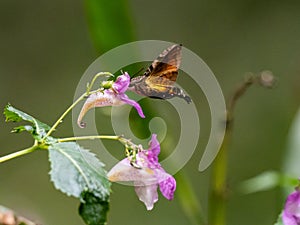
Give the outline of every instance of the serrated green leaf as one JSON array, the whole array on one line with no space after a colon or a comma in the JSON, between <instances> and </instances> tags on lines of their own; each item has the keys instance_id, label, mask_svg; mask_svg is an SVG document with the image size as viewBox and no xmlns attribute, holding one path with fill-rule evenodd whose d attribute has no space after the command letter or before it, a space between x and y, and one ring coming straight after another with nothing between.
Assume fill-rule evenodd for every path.
<instances>
[{"instance_id":1,"label":"serrated green leaf","mask_svg":"<svg viewBox=\"0 0 300 225\"><path fill-rule=\"evenodd\" d=\"M93 193L87 192L86 192L82 194L82 199L85 201L80 204L79 209L79 213L80 215L87 225L102 225L106 224L107 219L107 215L109 208L109 204L108 199L106 200L102 200L99 198L93 195Z\"/></svg>"},{"instance_id":2,"label":"serrated green leaf","mask_svg":"<svg viewBox=\"0 0 300 225\"><path fill-rule=\"evenodd\" d=\"M50 128L47 124L43 123L31 116L15 108L9 104L5 107L4 112L4 114L6 118L6 122L16 122L25 121L29 122L33 124L33 126L25 125L27 126L21 126L14 128L12 132L18 133L23 131L27 131L32 134L35 139L38 140L42 139L46 134L46 132L51 129Z\"/></svg>"},{"instance_id":3,"label":"serrated green leaf","mask_svg":"<svg viewBox=\"0 0 300 225\"><path fill-rule=\"evenodd\" d=\"M68 195L80 198L82 193L87 191L94 194L97 197L103 200L107 199L110 193L110 183L107 178L106 172L103 168L104 164L98 160L94 154L84 149L74 142L65 142L61 143L55 143L49 146L49 158L51 165L51 172L50 170L51 179L54 183L55 187Z\"/></svg>"}]
</instances>

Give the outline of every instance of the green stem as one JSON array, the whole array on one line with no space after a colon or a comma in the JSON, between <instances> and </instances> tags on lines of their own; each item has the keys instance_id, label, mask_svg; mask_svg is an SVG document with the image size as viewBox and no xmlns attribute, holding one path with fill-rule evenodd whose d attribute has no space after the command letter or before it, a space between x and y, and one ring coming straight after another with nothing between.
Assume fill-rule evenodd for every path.
<instances>
[{"instance_id":1,"label":"green stem","mask_svg":"<svg viewBox=\"0 0 300 225\"><path fill-rule=\"evenodd\" d=\"M204 213L199 201L198 202L196 194L192 187L192 185L189 179L188 180L188 175L183 171L181 171L175 175L176 181L176 182L180 184L176 190L178 198L184 211L186 216L188 217L189 223L189 224L194 225L203 225L207 224L205 220Z\"/></svg>"},{"instance_id":2,"label":"green stem","mask_svg":"<svg viewBox=\"0 0 300 225\"><path fill-rule=\"evenodd\" d=\"M93 77L93 78L90 84L87 85L87 88L86 95L89 95L90 91L94 84L97 78L103 76L113 76L111 77L115 76L109 72L101 72L97 74Z\"/></svg>"},{"instance_id":3,"label":"green stem","mask_svg":"<svg viewBox=\"0 0 300 225\"><path fill-rule=\"evenodd\" d=\"M211 191L209 199L210 203L209 206L209 220L211 225L226 225L226 205L228 193L227 180L227 167L228 159L229 145L231 137L233 125L233 114L236 104L239 99L248 89L251 86L255 83L259 83L261 79L261 75L256 76L256 75L251 74L243 83L236 88L233 94L229 100L227 107L226 130L223 142L220 149L219 153L214 162L212 174L212 178Z\"/></svg>"},{"instance_id":4,"label":"green stem","mask_svg":"<svg viewBox=\"0 0 300 225\"><path fill-rule=\"evenodd\" d=\"M97 135L95 136L88 136L74 137L62 138L58 139L58 142L65 142L81 140L87 140L102 139L119 140L120 140L121 137L120 136L108 135Z\"/></svg>"},{"instance_id":5,"label":"green stem","mask_svg":"<svg viewBox=\"0 0 300 225\"><path fill-rule=\"evenodd\" d=\"M0 163L7 161L32 152L39 148L43 149L48 148L43 145L43 144L46 138L49 137L56 128L62 121L67 114L82 100L87 96L94 93L98 92L100 90L91 91L91 89L94 83L98 77L103 76L114 76L114 75L108 72L100 72L93 77L91 84L87 86L87 91L76 100L73 104L68 107L66 111L62 114L39 143L36 140L32 147L4 156L0 157ZM123 138L118 136L100 135L102 136L95 136L77 137L73 137L69 138L59 139L60 142L69 141L82 140L91 139L95 139L99 138L104 139L109 139L123 141Z\"/></svg>"},{"instance_id":6,"label":"green stem","mask_svg":"<svg viewBox=\"0 0 300 225\"><path fill-rule=\"evenodd\" d=\"M59 118L51 128L48 132L43 139L44 140L49 136L50 136L57 126L61 123L63 119L77 104L87 96L87 94L85 93L82 95L70 106L69 107ZM93 91L89 92L89 94L92 94L97 92L102 89L100 89Z\"/></svg>"},{"instance_id":7,"label":"green stem","mask_svg":"<svg viewBox=\"0 0 300 225\"><path fill-rule=\"evenodd\" d=\"M43 139L44 140L49 136L50 136L57 126L61 123L63 119L81 100L83 100L86 95L86 93L85 93L82 95L70 106L69 107L59 118L54 124Z\"/></svg>"},{"instance_id":8,"label":"green stem","mask_svg":"<svg viewBox=\"0 0 300 225\"><path fill-rule=\"evenodd\" d=\"M94 83L98 77L103 76L114 76L114 75L108 72L100 72L94 76L90 85L87 85L87 89L86 93L83 94L70 106L69 107L59 118L51 128L43 139L44 140L49 136L52 134L52 133L56 128L62 121L65 116L82 100L87 96L91 94L95 93L99 91L99 89L94 91L91 91L91 89Z\"/></svg>"},{"instance_id":9,"label":"green stem","mask_svg":"<svg viewBox=\"0 0 300 225\"><path fill-rule=\"evenodd\" d=\"M209 211L209 218L210 224L215 225L226 225L226 204L228 192L227 187L227 173L228 151L228 144L231 136L231 132L227 129L223 142L218 155L215 160L212 175L212 185L211 183L212 188L209 200L210 200Z\"/></svg>"},{"instance_id":10,"label":"green stem","mask_svg":"<svg viewBox=\"0 0 300 225\"><path fill-rule=\"evenodd\" d=\"M20 156L28 154L36 150L37 148L38 150L38 146L34 145L30 147L23 150L21 150L17 152L12 153L8 155L0 157L0 163L16 158Z\"/></svg>"},{"instance_id":11,"label":"green stem","mask_svg":"<svg viewBox=\"0 0 300 225\"><path fill-rule=\"evenodd\" d=\"M212 183L211 185L212 189L209 200L210 201L209 208L209 220L211 225L226 225L226 203L228 194L227 181L227 165L228 161L229 145L232 133L233 125L233 115L236 104L240 97L254 84L259 84L266 88L272 88L276 84L276 80L271 71L263 71L257 74L250 73L243 83L236 88L227 105L226 131L224 139L218 155L215 160L212 175Z\"/></svg>"},{"instance_id":12,"label":"green stem","mask_svg":"<svg viewBox=\"0 0 300 225\"><path fill-rule=\"evenodd\" d=\"M71 141L86 140L104 139L117 140L122 143L125 147L131 146L131 148L135 149L139 149L142 147L139 145L134 144L131 140L123 137L124 136L106 135L96 135L94 136L88 136L74 137L62 138L58 139L58 142L67 142Z\"/></svg>"}]
</instances>

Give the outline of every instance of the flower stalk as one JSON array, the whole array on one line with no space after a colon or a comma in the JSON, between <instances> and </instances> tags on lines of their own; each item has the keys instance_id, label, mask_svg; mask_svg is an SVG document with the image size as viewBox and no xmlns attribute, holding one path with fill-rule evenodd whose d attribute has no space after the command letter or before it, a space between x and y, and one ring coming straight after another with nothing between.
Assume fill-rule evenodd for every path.
<instances>
[{"instance_id":1,"label":"flower stalk","mask_svg":"<svg viewBox=\"0 0 300 225\"><path fill-rule=\"evenodd\" d=\"M209 220L211 225L226 225L226 204L228 195L227 174L228 158L229 150L229 146L232 135L233 128L234 110L237 102L253 84L259 84L264 87L269 88L274 87L276 81L271 71L263 71L256 75L251 73L244 81L244 82L237 87L228 102L227 107L226 129L224 138L219 153L216 158L214 162L212 174L211 192L209 199Z\"/></svg>"},{"instance_id":2,"label":"flower stalk","mask_svg":"<svg viewBox=\"0 0 300 225\"><path fill-rule=\"evenodd\" d=\"M0 157L0 163L5 162L12 159L25 155L31 153L36 150L40 148L39 147L35 145L34 145L30 147L13 153Z\"/></svg>"},{"instance_id":3,"label":"flower stalk","mask_svg":"<svg viewBox=\"0 0 300 225\"><path fill-rule=\"evenodd\" d=\"M100 91L100 89L99 89L95 91L91 91L91 89L95 82L98 77L105 76L114 76L114 75L108 72L101 72L97 74L93 77L93 78L90 84L87 84L87 88L86 93L83 94L70 106L68 108L59 118L54 124L51 128L47 133L43 140L44 140L49 136L52 134L52 133L60 123L62 123L63 120L68 113L81 101L86 97L92 94L96 93Z\"/></svg>"},{"instance_id":4,"label":"flower stalk","mask_svg":"<svg viewBox=\"0 0 300 225\"><path fill-rule=\"evenodd\" d=\"M72 141L87 140L104 139L116 140L120 140L122 138L121 136L109 135L96 135L94 136L86 136L74 137L60 138L59 137L58 142L67 142Z\"/></svg>"},{"instance_id":5,"label":"flower stalk","mask_svg":"<svg viewBox=\"0 0 300 225\"><path fill-rule=\"evenodd\" d=\"M5 162L7 161L18 157L24 155L31 153L38 149L47 149L47 145L46 143L47 137L49 137L57 127L63 120L68 113L81 101L86 97L92 94L99 92L102 89L94 90L96 91L91 91L91 89L97 78L101 76L114 76L114 75L108 72L100 72L93 77L91 84L87 84L87 91L83 94L74 102L67 109L58 119L52 126L43 138L39 142L35 141L34 145L28 148L9 154L5 156L0 157L0 163ZM98 138L109 139L119 140L121 138L118 136L113 136L104 135L100 136L95 136L79 137L75 137L63 139L59 139L60 142L84 139L94 139Z\"/></svg>"},{"instance_id":6,"label":"flower stalk","mask_svg":"<svg viewBox=\"0 0 300 225\"><path fill-rule=\"evenodd\" d=\"M87 97L90 93L91 89L93 86L97 78L103 76L114 77L114 75L109 72L99 72L101 73L97 73L93 78L90 84L88 82L87 86L86 95Z\"/></svg>"}]
</instances>

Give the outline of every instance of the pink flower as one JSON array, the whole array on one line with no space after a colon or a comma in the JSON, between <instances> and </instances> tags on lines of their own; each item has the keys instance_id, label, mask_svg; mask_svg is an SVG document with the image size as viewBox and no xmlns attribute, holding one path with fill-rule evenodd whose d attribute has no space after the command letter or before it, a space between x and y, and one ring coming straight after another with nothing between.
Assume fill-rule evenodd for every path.
<instances>
[{"instance_id":1,"label":"pink flower","mask_svg":"<svg viewBox=\"0 0 300 225\"><path fill-rule=\"evenodd\" d=\"M114 83L113 83L111 88L91 94L87 99L82 108L78 118L77 123L81 128L85 127L85 123L81 121L83 120L82 119L89 109L96 107L115 106L126 104L128 104L136 108L137 111L140 116L140 117L145 118L142 109L139 104L135 101L131 99L129 99L127 95L125 93L130 83L130 77L126 71L124 74L119 76Z\"/></svg>"},{"instance_id":2,"label":"pink flower","mask_svg":"<svg viewBox=\"0 0 300 225\"><path fill-rule=\"evenodd\" d=\"M286 201L282 216L282 218L284 225L300 225L300 191L298 190L296 190L288 196Z\"/></svg>"},{"instance_id":3,"label":"pink flower","mask_svg":"<svg viewBox=\"0 0 300 225\"><path fill-rule=\"evenodd\" d=\"M132 166L130 161L127 157L118 163L109 171L108 176L109 180L113 182L122 181L132 181L134 184L136 193L141 201L146 205L147 210L152 210L154 203L158 201L158 195L157 190L158 185L162 194L166 199L171 200L173 199L176 186L176 180L169 174L163 169L158 161L158 156L160 152L160 146L155 134L153 134L151 140L149 144L149 149L141 151L137 154L136 159L136 163L137 167Z\"/></svg>"}]
</instances>

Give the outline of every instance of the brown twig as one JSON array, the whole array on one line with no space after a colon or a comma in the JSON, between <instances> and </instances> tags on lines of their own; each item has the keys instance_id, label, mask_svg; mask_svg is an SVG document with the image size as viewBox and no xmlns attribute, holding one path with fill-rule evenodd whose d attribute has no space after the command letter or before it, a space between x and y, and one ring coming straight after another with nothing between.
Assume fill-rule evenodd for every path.
<instances>
[{"instance_id":1,"label":"brown twig","mask_svg":"<svg viewBox=\"0 0 300 225\"><path fill-rule=\"evenodd\" d=\"M0 225L21 225L19 224L26 225L38 225L38 224L27 219L23 217L18 215L13 211L12 210L2 206L0 206Z\"/></svg>"},{"instance_id":2,"label":"brown twig","mask_svg":"<svg viewBox=\"0 0 300 225\"><path fill-rule=\"evenodd\" d=\"M227 124L228 126L232 122L234 109L236 104L240 97L244 95L244 94L248 89L250 87L254 84L258 84L264 87L268 88L272 88L276 85L276 80L274 76L271 71L266 70L257 74L249 73L246 77L244 81L236 88L233 94L229 99L227 106ZM230 126L227 128L231 129Z\"/></svg>"}]
</instances>

